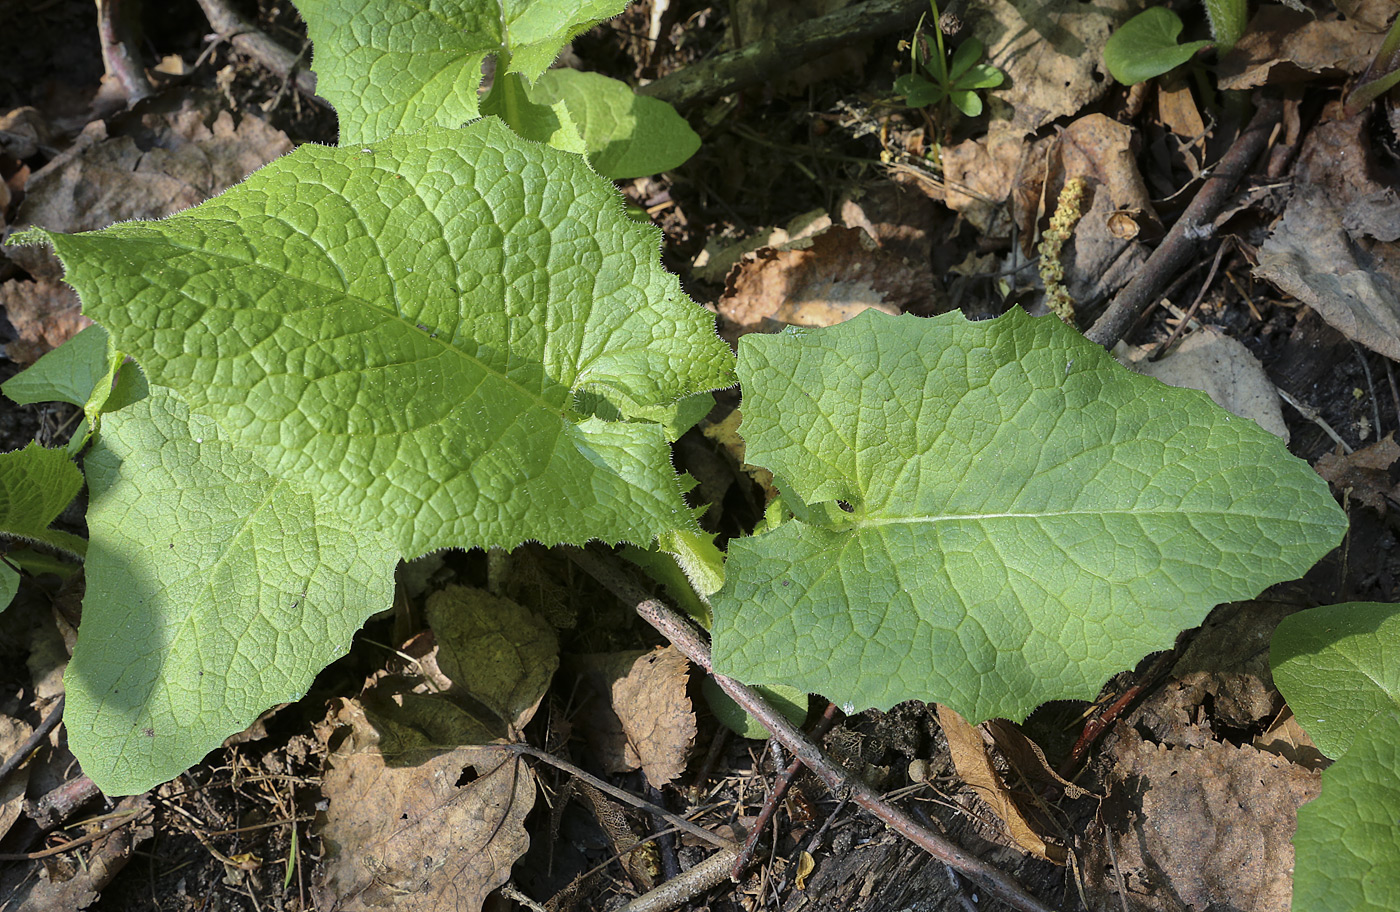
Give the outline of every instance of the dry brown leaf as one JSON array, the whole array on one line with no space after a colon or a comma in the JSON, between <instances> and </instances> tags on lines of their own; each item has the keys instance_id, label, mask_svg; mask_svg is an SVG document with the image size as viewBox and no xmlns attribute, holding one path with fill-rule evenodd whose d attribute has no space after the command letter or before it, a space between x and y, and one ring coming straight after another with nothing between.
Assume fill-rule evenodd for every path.
<instances>
[{"instance_id":1,"label":"dry brown leaf","mask_svg":"<svg viewBox=\"0 0 1400 912\"><path fill-rule=\"evenodd\" d=\"M1005 823L1008 833L1019 847L1038 857L1063 866L1068 858L1064 846L1048 841L1043 833L1024 812L1002 780L988 755L986 742L980 730L969 723L959 714L939 703L937 709L940 724L947 739L952 760L959 776L992 812Z\"/></svg>"},{"instance_id":2,"label":"dry brown leaf","mask_svg":"<svg viewBox=\"0 0 1400 912\"><path fill-rule=\"evenodd\" d=\"M532 718L558 666L558 646L556 634L548 622L514 602L471 587L450 586L428 597L426 615L437 641L436 666L454 685L449 694L461 692L481 703L518 731Z\"/></svg>"},{"instance_id":3,"label":"dry brown leaf","mask_svg":"<svg viewBox=\"0 0 1400 912\"><path fill-rule=\"evenodd\" d=\"M36 281L13 279L0 284L0 303L19 337L5 346L5 353L11 360L23 365L31 364L45 353L61 344L92 322L81 313L77 295L70 287L54 279L40 279Z\"/></svg>"},{"instance_id":4,"label":"dry brown leaf","mask_svg":"<svg viewBox=\"0 0 1400 912\"><path fill-rule=\"evenodd\" d=\"M689 662L672 646L643 653L631 652L579 657L579 664L595 691L602 697L586 710L589 720L584 731L604 768L610 772L621 772L641 768L652 785L659 788L683 773L696 737L696 720L687 694Z\"/></svg>"},{"instance_id":5,"label":"dry brown leaf","mask_svg":"<svg viewBox=\"0 0 1400 912\"><path fill-rule=\"evenodd\" d=\"M237 183L253 171L292 149L287 136L253 115L245 114L236 126L229 111L222 109L209 127L204 126L205 114L188 100L179 111L145 116L137 136L110 136L102 121L91 122L73 145L30 178L26 199L20 210L20 223L68 233L98 229L123 220L161 218L195 205Z\"/></svg>"},{"instance_id":6,"label":"dry brown leaf","mask_svg":"<svg viewBox=\"0 0 1400 912\"><path fill-rule=\"evenodd\" d=\"M920 182L920 188L959 214L980 234L999 237L1009 236L1011 223L1004 202L1017 186L1031 156L1031 148L1020 134L1003 126L1001 122L993 122L986 137L968 139L954 146L943 148L941 159L943 168L941 185L935 186Z\"/></svg>"},{"instance_id":7,"label":"dry brown leaf","mask_svg":"<svg viewBox=\"0 0 1400 912\"><path fill-rule=\"evenodd\" d=\"M1201 390L1207 393L1216 404L1235 415L1253 420L1264 429L1288 442L1289 436L1276 388L1254 355L1239 341L1212 330L1203 330L1187 337L1156 362L1148 361L1148 352L1138 349L1130 351L1126 365L1136 371L1155 378L1171 386Z\"/></svg>"},{"instance_id":8,"label":"dry brown leaf","mask_svg":"<svg viewBox=\"0 0 1400 912\"><path fill-rule=\"evenodd\" d=\"M762 329L766 321L802 326L830 326L871 308L894 314L927 300L934 283L928 266L916 267L884 251L862 230L833 226L815 235L777 248L765 248L744 255L727 277L725 292L718 305L734 336Z\"/></svg>"},{"instance_id":9,"label":"dry brown leaf","mask_svg":"<svg viewBox=\"0 0 1400 912\"><path fill-rule=\"evenodd\" d=\"M1391 359L1400 360L1400 199L1393 188L1377 179L1376 150L1368 128L1370 113L1346 119L1339 103L1331 103L1309 133L1295 169L1295 191L1274 231L1261 247L1257 274L1317 310L1329 324L1355 341Z\"/></svg>"},{"instance_id":10,"label":"dry brown leaf","mask_svg":"<svg viewBox=\"0 0 1400 912\"><path fill-rule=\"evenodd\" d=\"M350 730L329 758L322 791L329 804L322 832L325 855L324 879L317 889L322 906L348 912L371 909L477 912L489 893L508 879L513 864L529 847L523 821L534 804L535 784L532 773L519 757L499 750L461 745L485 743L494 732L445 697L403 694L390 698L368 698L365 705L342 699L336 714L337 724Z\"/></svg>"},{"instance_id":11,"label":"dry brown leaf","mask_svg":"<svg viewBox=\"0 0 1400 912\"><path fill-rule=\"evenodd\" d=\"M1285 912L1289 908L1297 807L1318 795L1321 777L1273 754L1250 747L1212 741L1199 748L1174 748L1145 741L1130 730L1125 736L1102 812L1115 851L1095 840L1084 868L1091 908L1120 909L1114 870L1122 875L1127 888L1126 907L1144 912L1229 908L1243 912Z\"/></svg>"},{"instance_id":12,"label":"dry brown leaf","mask_svg":"<svg viewBox=\"0 0 1400 912\"><path fill-rule=\"evenodd\" d=\"M29 764L27 760L0 785L0 837L4 836L20 815L29 779ZM8 716L0 715L0 757L11 758L27 740L32 733L32 728L25 722Z\"/></svg>"},{"instance_id":13,"label":"dry brown leaf","mask_svg":"<svg viewBox=\"0 0 1400 912\"><path fill-rule=\"evenodd\" d=\"M1388 506L1387 499L1400 500L1400 485L1392 482L1390 470L1400 459L1400 449L1392 432L1385 437L1348 455L1326 454L1317 461L1315 468L1319 475L1341 491L1349 491L1349 495L1364 504L1384 513Z\"/></svg>"},{"instance_id":14,"label":"dry brown leaf","mask_svg":"<svg viewBox=\"0 0 1400 912\"><path fill-rule=\"evenodd\" d=\"M1029 783L1036 785L1051 785L1058 788L1071 798L1087 797L1093 794L1085 789L1064 779L1051 767L1040 746L1028 738L1016 724L1004 719L993 719L983 723L983 727L991 736L997 748L1016 772Z\"/></svg>"},{"instance_id":15,"label":"dry brown leaf","mask_svg":"<svg viewBox=\"0 0 1400 912\"><path fill-rule=\"evenodd\" d=\"M1163 232L1132 150L1133 129L1101 114L1090 114L1071 123L1063 132L1056 148L1061 173L1051 183L1048 199L1057 199L1061 187L1072 179L1084 179L1092 189L1091 200L1073 232L1073 254L1065 264L1065 284L1072 298L1081 306L1105 299L1130 280L1147 256L1146 247L1135 240L1125 246L1123 235L1157 237ZM1132 231L1125 231L1124 219L1132 223Z\"/></svg>"},{"instance_id":16,"label":"dry brown leaf","mask_svg":"<svg viewBox=\"0 0 1400 912\"><path fill-rule=\"evenodd\" d=\"M1110 33L1141 8L1129 0L1109 0L1091 6L1063 0L990 0L970 5L964 16L968 26L960 37L974 35L985 41L988 62L1002 70L1007 77L1003 86L988 93L994 115L1005 119L1017 136L1029 135L1057 118L1074 114L1103 96L1112 84L1102 63L1102 49Z\"/></svg>"},{"instance_id":17,"label":"dry brown leaf","mask_svg":"<svg viewBox=\"0 0 1400 912\"><path fill-rule=\"evenodd\" d=\"M1285 709L1269 728L1254 739L1253 746L1261 750L1278 755L1291 762L1311 771L1321 771L1332 762L1322 754L1290 711Z\"/></svg>"},{"instance_id":18,"label":"dry brown leaf","mask_svg":"<svg viewBox=\"0 0 1400 912\"><path fill-rule=\"evenodd\" d=\"M1272 4L1261 5L1233 50L1220 63L1219 85L1222 90L1246 90L1265 85L1314 80L1316 74L1347 76L1361 73L1375 55L1382 41L1383 33L1365 23L1350 19L1339 21L1332 12L1319 19L1315 13Z\"/></svg>"}]
</instances>

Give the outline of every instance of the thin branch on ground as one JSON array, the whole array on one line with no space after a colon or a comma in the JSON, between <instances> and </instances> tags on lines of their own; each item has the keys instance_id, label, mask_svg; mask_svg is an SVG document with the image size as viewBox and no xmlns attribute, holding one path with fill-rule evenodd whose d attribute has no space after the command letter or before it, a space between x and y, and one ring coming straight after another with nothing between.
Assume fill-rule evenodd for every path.
<instances>
[{"instance_id":1,"label":"thin branch on ground","mask_svg":"<svg viewBox=\"0 0 1400 912\"><path fill-rule=\"evenodd\" d=\"M686 619L670 607L654 599L606 557L591 550L569 549L571 559L636 611L693 662L709 673L724 692L757 719L779 742L806 765L836 795L846 795L877 818L933 856L978 883L1006 903L1023 912L1050 912L1049 908L1034 897L1013 878L924 827L900 809L889 804L868 785L831 760L797 728L747 685L713 671L709 645Z\"/></svg>"},{"instance_id":2,"label":"thin branch on ground","mask_svg":"<svg viewBox=\"0 0 1400 912\"><path fill-rule=\"evenodd\" d=\"M104 64L107 74L113 77L121 87L130 107L154 93L141 62L140 48L140 0L97 0L98 35Z\"/></svg>"},{"instance_id":3,"label":"thin branch on ground","mask_svg":"<svg viewBox=\"0 0 1400 912\"><path fill-rule=\"evenodd\" d=\"M1212 222L1233 194L1237 184L1265 148L1281 118L1282 104L1275 99L1267 98L1261 101L1252 119L1218 164L1195 197L1131 282L1116 296L1107 310L1085 334L1089 340L1111 349L1158 296L1160 290L1194 259L1199 243L1213 231Z\"/></svg>"},{"instance_id":4,"label":"thin branch on ground","mask_svg":"<svg viewBox=\"0 0 1400 912\"><path fill-rule=\"evenodd\" d=\"M241 52L284 79L291 79L302 94L322 104L329 106L325 100L316 95L316 79L313 73L301 65L301 55L293 53L228 7L224 0L197 0L215 32Z\"/></svg>"},{"instance_id":5,"label":"thin branch on ground","mask_svg":"<svg viewBox=\"0 0 1400 912\"><path fill-rule=\"evenodd\" d=\"M53 730L62 718L66 695L61 695L53 707L23 745L0 766L0 783L4 782L34 752Z\"/></svg>"},{"instance_id":6,"label":"thin branch on ground","mask_svg":"<svg viewBox=\"0 0 1400 912\"><path fill-rule=\"evenodd\" d=\"M822 17L805 22L776 37L760 40L744 47L689 66L638 89L639 94L655 97L682 108L756 85L839 48L904 29L911 29L922 13L928 10L927 0L868 0Z\"/></svg>"},{"instance_id":7,"label":"thin branch on ground","mask_svg":"<svg viewBox=\"0 0 1400 912\"><path fill-rule=\"evenodd\" d=\"M582 780L596 789L630 805L661 817L673 826L725 850L736 851L737 847L735 843L696 824L689 820L612 785L590 774L586 771L545 751L524 743L510 743L506 744L481 745L481 747L494 748L527 755L542 761Z\"/></svg>"}]
</instances>

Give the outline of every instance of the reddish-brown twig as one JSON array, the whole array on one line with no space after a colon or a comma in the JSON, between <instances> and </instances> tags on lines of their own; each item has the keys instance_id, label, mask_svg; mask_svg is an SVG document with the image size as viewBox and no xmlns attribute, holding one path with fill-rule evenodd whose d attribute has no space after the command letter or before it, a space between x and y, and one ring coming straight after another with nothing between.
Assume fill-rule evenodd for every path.
<instances>
[{"instance_id":1,"label":"reddish-brown twig","mask_svg":"<svg viewBox=\"0 0 1400 912\"><path fill-rule=\"evenodd\" d=\"M739 854L735 859L731 874L736 881L740 879L752 860L762 833L780 805L792 783L803 767L802 760L794 759L776 779ZM828 701L826 709L809 734L815 744L834 726L837 716L837 707Z\"/></svg>"}]
</instances>

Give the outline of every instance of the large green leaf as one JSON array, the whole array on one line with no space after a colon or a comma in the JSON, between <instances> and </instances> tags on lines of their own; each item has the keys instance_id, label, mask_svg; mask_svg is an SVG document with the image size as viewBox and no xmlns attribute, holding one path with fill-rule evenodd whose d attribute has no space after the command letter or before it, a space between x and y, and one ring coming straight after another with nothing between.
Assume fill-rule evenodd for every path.
<instances>
[{"instance_id":1,"label":"large green leaf","mask_svg":"<svg viewBox=\"0 0 1400 912\"><path fill-rule=\"evenodd\" d=\"M712 320L658 264L658 233L625 217L617 193L579 158L519 138L492 118L460 130L431 129L361 149L304 146L217 198L162 222L124 224L87 235L48 235L86 309L145 370L151 384L174 388L194 413L214 419L225 439L279 479L292 482L357 528L385 530L407 559L441 547L512 546L522 542L650 541L664 532L695 525L683 501L663 429L647 422L607 422L578 412L575 394L596 392L627 416L732 382L732 355L715 333Z\"/></svg>"},{"instance_id":2,"label":"large green leaf","mask_svg":"<svg viewBox=\"0 0 1400 912\"><path fill-rule=\"evenodd\" d=\"M1274 681L1297 719L1324 755L1338 759L1348 752L1353 740L1380 711L1400 712L1400 605L1356 602L1324 606L1292 615L1279 624L1271 643L1271 662Z\"/></svg>"},{"instance_id":3,"label":"large green leaf","mask_svg":"<svg viewBox=\"0 0 1400 912\"><path fill-rule=\"evenodd\" d=\"M1132 374L1054 317L1034 319L1016 309L998 320L972 323L955 313L929 319L868 313L829 329L744 337L739 358L747 461L771 469L788 494L817 507L752 539L731 543L725 588L713 598L716 669L752 683L788 683L857 707L887 707L912 697L946 703L970 720L1022 716L1047 699L1093 696L1107 676L1164 647L1218 602L1254 595L1271 582L1297 576L1340 541L1346 521L1321 480L1270 434L1217 408L1203 395Z\"/></svg>"},{"instance_id":4,"label":"large green leaf","mask_svg":"<svg viewBox=\"0 0 1400 912\"><path fill-rule=\"evenodd\" d=\"M1323 772L1321 796L1298 810L1298 829L1294 838L1295 855L1292 912L1392 912L1400 907L1400 713L1389 708L1368 719L1345 755Z\"/></svg>"},{"instance_id":5,"label":"large green leaf","mask_svg":"<svg viewBox=\"0 0 1400 912\"><path fill-rule=\"evenodd\" d=\"M370 614L391 605L396 551L387 536L349 524L290 483L270 476L250 456L228 445L213 420L192 415L171 392L155 386L148 398L104 418L104 427L85 463L91 490L86 594L79 640L66 673L65 723L70 743L91 779L107 794L132 794L179 774L274 703L299 700L323 666L348 650L353 634Z\"/></svg>"},{"instance_id":6,"label":"large green leaf","mask_svg":"<svg viewBox=\"0 0 1400 912\"><path fill-rule=\"evenodd\" d=\"M0 534L31 542L39 542L79 557L85 553L87 543L79 536L49 527L80 491L83 481L82 474L62 450L50 449L31 441L24 449L0 454Z\"/></svg>"},{"instance_id":7,"label":"large green leaf","mask_svg":"<svg viewBox=\"0 0 1400 912\"><path fill-rule=\"evenodd\" d=\"M539 77L569 40L597 22L619 14L626 0L333 0L295 0L313 43L313 67L317 74L317 92L332 103L339 114L342 145L360 144L431 125L457 127L479 115L477 93L485 58L496 54L498 72L517 72L530 82Z\"/></svg>"}]
</instances>

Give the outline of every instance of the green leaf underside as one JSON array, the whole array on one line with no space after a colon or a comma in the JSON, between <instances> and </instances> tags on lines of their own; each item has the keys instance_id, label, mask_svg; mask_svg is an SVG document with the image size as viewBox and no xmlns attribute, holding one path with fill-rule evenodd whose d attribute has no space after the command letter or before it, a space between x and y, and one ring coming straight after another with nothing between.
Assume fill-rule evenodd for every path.
<instances>
[{"instance_id":1,"label":"green leaf underside","mask_svg":"<svg viewBox=\"0 0 1400 912\"><path fill-rule=\"evenodd\" d=\"M1116 80L1126 86L1146 81L1166 73L1189 60L1200 50L1211 45L1212 41L1200 40L1178 45L1178 38L1183 28L1180 16L1165 7L1154 6L1131 18L1109 37L1103 52L1105 65Z\"/></svg>"},{"instance_id":2,"label":"green leaf underside","mask_svg":"<svg viewBox=\"0 0 1400 912\"><path fill-rule=\"evenodd\" d=\"M732 383L730 355L707 313L684 296L675 278L659 267L657 232L626 219L616 193L577 157L519 139L494 119L459 130L431 129L360 150L304 146L215 199L161 222L124 224L86 235L48 235L89 315L111 331L116 347L139 360L151 384L174 388L195 413L213 419L230 445L249 450L264 469L295 484L358 527L386 530L407 559L437 548L618 540L648 542L671 528L693 528L660 426L586 419L574 409L576 392L598 392L627 415Z\"/></svg>"},{"instance_id":3,"label":"green leaf underside","mask_svg":"<svg viewBox=\"0 0 1400 912\"><path fill-rule=\"evenodd\" d=\"M295 0L312 41L318 93L332 103L339 116L342 146L361 143L434 125L454 128L478 117L477 91L485 58L505 52L508 58L507 72L516 72L532 83L552 62L567 42L595 23L623 12L626 0L435 0L428 4L406 0Z\"/></svg>"},{"instance_id":4,"label":"green leaf underside","mask_svg":"<svg viewBox=\"0 0 1400 912\"><path fill-rule=\"evenodd\" d=\"M22 450L0 454L0 535L9 535L26 541L43 543L79 557L85 553L87 543L80 537L64 531L51 529L50 525L79 492L83 483L82 473L62 450L45 448L32 441Z\"/></svg>"},{"instance_id":5,"label":"green leaf underside","mask_svg":"<svg viewBox=\"0 0 1400 912\"><path fill-rule=\"evenodd\" d=\"M172 393L155 386L148 398L104 418L103 432L85 461L92 495L88 518L91 536L82 632L66 673L68 737L87 774L107 794L133 794L179 774L275 703L298 700L322 667L347 651L354 633L370 615L391 605L396 553L388 537L351 526L287 482L272 478L249 458L223 442L214 422L192 415Z\"/></svg>"},{"instance_id":6,"label":"green leaf underside","mask_svg":"<svg viewBox=\"0 0 1400 912\"><path fill-rule=\"evenodd\" d=\"M1315 608L1289 616L1278 626L1271 644L1271 664L1275 683L1299 722L1325 756L1337 759L1348 753L1354 739L1366 728L1367 722L1381 712L1400 713L1400 605L1352 602Z\"/></svg>"},{"instance_id":7,"label":"green leaf underside","mask_svg":"<svg viewBox=\"0 0 1400 912\"><path fill-rule=\"evenodd\" d=\"M1346 522L1320 478L1252 422L1234 419L1200 394L1132 374L1054 317L1035 320L1016 309L998 320L970 323L956 313L929 319L866 314L827 330L744 337L739 356L747 460L771 469L785 488L810 504L845 502L854 511L825 526L792 520L763 535L731 543L725 588L713 598L715 668L740 680L791 684L856 707L887 707L909 698L944 702L969 719L1020 718L1047 699L1092 697L1107 677L1162 647L1220 602L1254 595L1270 582L1295 577L1339 542Z\"/></svg>"},{"instance_id":8,"label":"green leaf underside","mask_svg":"<svg viewBox=\"0 0 1400 912\"><path fill-rule=\"evenodd\" d=\"M1295 855L1292 904L1293 912L1390 912L1400 907L1400 780L1400 714L1390 708L1367 720L1348 752L1322 774L1321 796L1300 808L1294 841Z\"/></svg>"},{"instance_id":9,"label":"green leaf underside","mask_svg":"<svg viewBox=\"0 0 1400 912\"><path fill-rule=\"evenodd\" d=\"M532 91L532 97L543 103L563 102L580 130L591 161L597 171L613 180L650 175L679 166L694 154L700 146L700 138L671 106L657 99L638 95L626 84L599 74L569 69L550 69L542 75Z\"/></svg>"}]
</instances>

